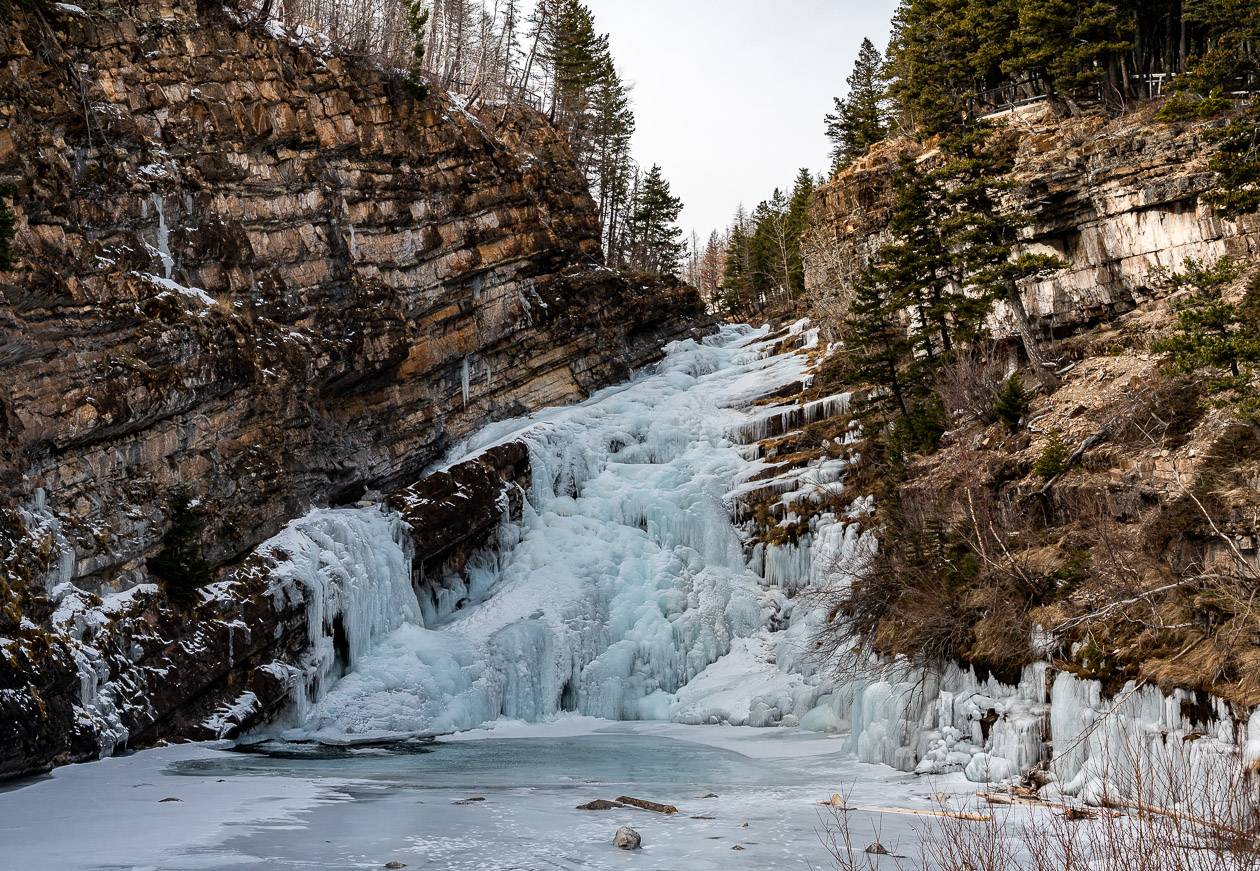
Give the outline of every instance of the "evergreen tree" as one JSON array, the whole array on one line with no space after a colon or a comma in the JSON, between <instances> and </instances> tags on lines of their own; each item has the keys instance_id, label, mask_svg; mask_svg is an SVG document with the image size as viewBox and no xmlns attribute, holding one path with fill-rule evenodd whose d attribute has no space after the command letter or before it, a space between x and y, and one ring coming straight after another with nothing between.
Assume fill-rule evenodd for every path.
<instances>
[{"instance_id":1,"label":"evergreen tree","mask_svg":"<svg viewBox=\"0 0 1260 871\"><path fill-rule=\"evenodd\" d=\"M906 329L901 320L904 300L887 274L877 267L869 267L862 272L857 281L844 325L845 350L848 356L848 377L856 384L869 384L880 388L867 402L864 411L876 421L872 429L881 429L882 425L898 416L908 415L913 401L913 379L907 373L907 362L912 360L912 346Z\"/></svg>"},{"instance_id":2,"label":"evergreen tree","mask_svg":"<svg viewBox=\"0 0 1260 871\"><path fill-rule=\"evenodd\" d=\"M943 194L940 227L943 247L949 252L951 282L957 290L944 301L947 314L963 341L972 342L983 331L985 318L997 300L1005 300L1028 357L1043 385L1052 386L1055 379L1027 315L1020 290L1020 282L1049 275L1064 265L1056 258L1044 255L1015 255L1016 243L1023 216L1005 211L999 205L1000 194L1011 185L1008 176L1015 162L1011 144L999 138L993 128L982 124L962 127L942 139L940 148L945 160L934 175Z\"/></svg>"},{"instance_id":3,"label":"evergreen tree","mask_svg":"<svg viewBox=\"0 0 1260 871\"><path fill-rule=\"evenodd\" d=\"M1243 274L1242 266L1227 257L1208 267L1190 259L1183 272L1172 276L1172 286L1190 293L1172 304L1172 309L1176 316L1175 332L1154 344L1154 351L1165 354L1170 367L1184 373L1206 372L1211 376L1202 383L1207 393L1214 394L1233 389L1246 389L1260 370L1260 282L1254 281L1242 306L1227 302L1223 294Z\"/></svg>"},{"instance_id":4,"label":"evergreen tree","mask_svg":"<svg viewBox=\"0 0 1260 871\"><path fill-rule=\"evenodd\" d=\"M422 76L425 59L425 36L431 12L427 0L409 0L406 10L407 14L407 25L412 38L412 58L404 81L409 91L415 99L422 100L428 96L429 89Z\"/></svg>"},{"instance_id":5,"label":"evergreen tree","mask_svg":"<svg viewBox=\"0 0 1260 871\"><path fill-rule=\"evenodd\" d=\"M976 91L974 60L979 48L976 32L971 26L969 0L904 0L893 20L893 33L888 52L888 68L893 77L888 90L904 127L926 137L952 129L961 122Z\"/></svg>"},{"instance_id":6,"label":"evergreen tree","mask_svg":"<svg viewBox=\"0 0 1260 871\"><path fill-rule=\"evenodd\" d=\"M682 240L683 231L675 224L683 208L682 200L673 195L659 165L653 165L643 180L636 199L632 219L630 264L636 269L656 274L671 274L677 271L687 247Z\"/></svg>"},{"instance_id":7,"label":"evergreen tree","mask_svg":"<svg viewBox=\"0 0 1260 871\"><path fill-rule=\"evenodd\" d=\"M894 199L888 227L892 240L879 251L878 256L885 280L894 287L903 306L911 311L911 325L917 350L926 360L932 361L952 347L951 296L949 289L949 254L940 232L943 210L943 194L936 176L923 173L913 159L904 156L894 180Z\"/></svg>"},{"instance_id":8,"label":"evergreen tree","mask_svg":"<svg viewBox=\"0 0 1260 871\"><path fill-rule=\"evenodd\" d=\"M1210 160L1209 165L1216 175L1215 188L1207 197L1219 213L1230 218L1260 210L1260 97L1255 97L1245 110L1234 118L1222 129L1213 133L1211 138L1217 146L1217 151Z\"/></svg>"},{"instance_id":9,"label":"evergreen tree","mask_svg":"<svg viewBox=\"0 0 1260 871\"><path fill-rule=\"evenodd\" d=\"M805 290L805 274L802 241L808 225L809 211L812 203L815 186L813 177L807 168L802 168L798 173L788 205L785 222L788 248L787 283L789 294L803 294Z\"/></svg>"},{"instance_id":10,"label":"evergreen tree","mask_svg":"<svg viewBox=\"0 0 1260 871\"><path fill-rule=\"evenodd\" d=\"M751 311L752 299L750 253L751 243L749 231L749 218L742 204L738 209L728 235L721 282L723 306L732 316Z\"/></svg>"},{"instance_id":11,"label":"evergreen tree","mask_svg":"<svg viewBox=\"0 0 1260 871\"><path fill-rule=\"evenodd\" d=\"M832 157L834 173L866 154L875 143L885 138L887 131L883 105L887 86L883 76L883 58L869 39L864 39L852 72L847 80L849 94L843 99L835 98L835 112L826 116L827 137L833 142Z\"/></svg>"},{"instance_id":12,"label":"evergreen tree","mask_svg":"<svg viewBox=\"0 0 1260 871\"><path fill-rule=\"evenodd\" d=\"M607 35L596 33L594 18L588 7L577 0L565 0L559 11L550 58L554 72L552 117L567 134L576 160L580 168L587 170L596 148L592 131L595 121L594 106L598 89L614 75Z\"/></svg>"},{"instance_id":13,"label":"evergreen tree","mask_svg":"<svg viewBox=\"0 0 1260 871\"><path fill-rule=\"evenodd\" d=\"M595 88L593 103L594 118L591 131L594 151L588 171L588 177L598 205L606 257L609 265L620 265L624 260L624 247L630 190L634 171L631 143L636 123L628 91L613 67L612 60L608 57Z\"/></svg>"}]
</instances>

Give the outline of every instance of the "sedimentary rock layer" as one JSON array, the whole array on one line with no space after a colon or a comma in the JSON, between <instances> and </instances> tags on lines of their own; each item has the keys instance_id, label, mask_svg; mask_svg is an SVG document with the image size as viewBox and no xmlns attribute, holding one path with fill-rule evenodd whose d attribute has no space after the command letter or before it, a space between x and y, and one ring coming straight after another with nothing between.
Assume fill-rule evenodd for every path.
<instances>
[{"instance_id":1,"label":"sedimentary rock layer","mask_svg":"<svg viewBox=\"0 0 1260 871\"><path fill-rule=\"evenodd\" d=\"M49 626L69 583L91 594L136 590L127 613L148 614L153 637L172 644L198 629L196 616L158 616L143 600L165 600L149 569L183 507L201 559L218 576L311 506L346 503L410 486L454 441L486 421L580 398L655 358L664 342L693 330L700 307L695 292L658 279L621 275L602 266L596 212L564 142L533 112L471 109L441 91L417 102L392 74L268 34L212 4L183 0L91 1L16 9L0 33L0 175L16 225L17 264L0 276L0 636L0 723L16 727L0 776L83 755L94 745L93 727L73 728L82 664ZM223 663L207 661L204 683L174 688L198 714L236 680ZM179 732L180 713L146 699L142 740ZM271 626L270 656L301 635L284 614L244 614L243 623ZM120 665L107 663L97 669L116 678Z\"/></svg>"},{"instance_id":2,"label":"sedimentary rock layer","mask_svg":"<svg viewBox=\"0 0 1260 871\"><path fill-rule=\"evenodd\" d=\"M1047 335L1061 335L1129 310L1158 291L1160 270L1178 269L1188 256L1209 262L1225 255L1244 256L1260 251L1260 223L1253 217L1231 222L1217 217L1204 198L1215 180L1207 165L1213 148L1204 136L1214 123L1165 124L1152 120L1150 108L1115 120L1094 116L1060 121L1041 114L994 119L1015 142L1018 157L1011 177L1010 206L1029 216L1022 242L1025 251L1057 255L1068 265L1061 273L1024 287L1025 303L1035 322ZM858 269L885 240L893 177L902 153L932 162L932 145L897 139L886 142L822 187L816 195L805 243L807 284L826 315L828 301L841 303Z\"/></svg>"}]
</instances>

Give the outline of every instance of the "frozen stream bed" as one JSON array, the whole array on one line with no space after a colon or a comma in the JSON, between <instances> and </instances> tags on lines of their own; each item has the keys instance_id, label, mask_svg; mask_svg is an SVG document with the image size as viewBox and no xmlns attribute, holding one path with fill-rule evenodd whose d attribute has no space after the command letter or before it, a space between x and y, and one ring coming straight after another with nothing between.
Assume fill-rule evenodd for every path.
<instances>
[{"instance_id":1,"label":"frozen stream bed","mask_svg":"<svg viewBox=\"0 0 1260 871\"><path fill-rule=\"evenodd\" d=\"M940 791L970 793L975 787L959 780L930 780L851 760L841 739L789 729L609 722L571 716L542 726L507 723L434 742L339 750L272 744L270 753L242 753L200 746L176 747L59 769L52 776L0 792L0 868L70 871L113 869L367 869L398 861L413 869L769 869L829 868L819 834L828 815L817 802L842 789L857 808L932 808ZM912 853L927 818L862 810L851 815L854 837L864 846L876 837L896 853ZM624 794L677 804L682 812L671 818L639 810L579 811L578 804ZM619 825L634 825L642 835L644 850L628 855L610 844Z\"/></svg>"}]
</instances>

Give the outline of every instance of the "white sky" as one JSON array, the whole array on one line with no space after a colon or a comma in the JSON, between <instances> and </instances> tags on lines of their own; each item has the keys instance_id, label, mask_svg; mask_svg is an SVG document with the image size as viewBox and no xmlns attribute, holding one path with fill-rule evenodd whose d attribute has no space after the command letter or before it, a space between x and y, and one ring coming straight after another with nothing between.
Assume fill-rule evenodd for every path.
<instances>
[{"instance_id":1,"label":"white sky","mask_svg":"<svg viewBox=\"0 0 1260 871\"><path fill-rule=\"evenodd\" d=\"M869 36L881 51L885 48L896 0L587 0L600 30L611 34L612 52L624 77L632 83L638 129L634 155L646 167L659 162L674 191L687 205L680 222L686 231L696 230L704 241L711 229L725 227L741 200L749 209L778 187L787 188L802 165L816 174L827 166L829 145L824 135L824 115L832 109L832 97L842 96L863 36Z\"/></svg>"}]
</instances>

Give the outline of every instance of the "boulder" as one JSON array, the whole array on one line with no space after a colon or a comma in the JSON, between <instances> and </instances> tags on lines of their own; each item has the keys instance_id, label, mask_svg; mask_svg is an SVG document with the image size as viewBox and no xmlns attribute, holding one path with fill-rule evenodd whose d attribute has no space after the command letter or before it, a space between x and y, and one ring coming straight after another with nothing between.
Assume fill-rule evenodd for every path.
<instances>
[{"instance_id":1,"label":"boulder","mask_svg":"<svg viewBox=\"0 0 1260 871\"><path fill-rule=\"evenodd\" d=\"M641 845L641 836L635 829L623 826L618 829L614 835L613 840L613 844L618 848L624 850L633 850L640 849Z\"/></svg>"}]
</instances>

